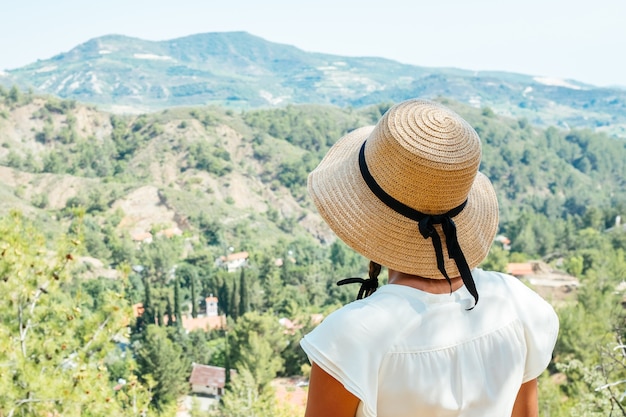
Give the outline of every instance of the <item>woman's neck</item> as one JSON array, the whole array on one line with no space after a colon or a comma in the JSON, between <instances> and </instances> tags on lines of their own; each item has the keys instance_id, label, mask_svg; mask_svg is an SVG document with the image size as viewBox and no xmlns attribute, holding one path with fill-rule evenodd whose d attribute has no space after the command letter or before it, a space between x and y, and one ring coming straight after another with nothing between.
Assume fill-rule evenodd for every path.
<instances>
[{"instance_id":1,"label":"woman's neck","mask_svg":"<svg viewBox=\"0 0 626 417\"><path fill-rule=\"evenodd\" d=\"M463 286L463 283L461 277L457 277L451 278L451 285L444 279L431 279L405 273L389 269L388 271L389 275L388 283L390 284L403 285L418 289L433 294L441 294L448 293L452 290L455 291Z\"/></svg>"}]
</instances>

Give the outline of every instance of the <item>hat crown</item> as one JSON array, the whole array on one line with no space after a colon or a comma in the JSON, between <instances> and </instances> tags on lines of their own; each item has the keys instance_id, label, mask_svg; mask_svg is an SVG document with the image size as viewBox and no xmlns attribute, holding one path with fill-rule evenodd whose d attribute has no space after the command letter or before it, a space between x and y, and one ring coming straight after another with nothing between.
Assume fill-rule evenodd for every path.
<instances>
[{"instance_id":1,"label":"hat crown","mask_svg":"<svg viewBox=\"0 0 626 417\"><path fill-rule=\"evenodd\" d=\"M365 159L369 170L373 178L382 189L397 200L414 209L427 214L439 214L444 213L461 204L466 200L479 168L481 156L481 146L479 137L475 131L467 122L454 112L438 103L422 100L409 100L390 108L377 124L367 139L365 147Z\"/></svg>"}]
</instances>

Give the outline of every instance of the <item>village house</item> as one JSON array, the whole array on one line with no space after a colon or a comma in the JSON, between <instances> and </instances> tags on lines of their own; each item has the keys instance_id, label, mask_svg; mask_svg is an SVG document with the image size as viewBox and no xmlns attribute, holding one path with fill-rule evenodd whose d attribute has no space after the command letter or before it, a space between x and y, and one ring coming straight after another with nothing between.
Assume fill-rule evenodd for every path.
<instances>
[{"instance_id":1,"label":"village house","mask_svg":"<svg viewBox=\"0 0 626 417\"><path fill-rule=\"evenodd\" d=\"M242 252L232 253L225 256L218 257L215 261L215 266L227 269L228 272L234 272L239 269L247 266L247 261L249 256L248 252Z\"/></svg>"},{"instance_id":2,"label":"village house","mask_svg":"<svg viewBox=\"0 0 626 417\"><path fill-rule=\"evenodd\" d=\"M207 365L204 365L193 363L191 375L189 380L191 385L191 389L194 394L213 396L218 398L223 395L226 381L226 372L225 368ZM230 369L230 375L231 379L236 374L236 371Z\"/></svg>"},{"instance_id":3,"label":"village house","mask_svg":"<svg viewBox=\"0 0 626 417\"><path fill-rule=\"evenodd\" d=\"M175 226L165 229L161 230L156 233L156 236L162 237L171 238L175 236L181 236L183 235L183 231L179 228Z\"/></svg>"},{"instance_id":4,"label":"village house","mask_svg":"<svg viewBox=\"0 0 626 417\"><path fill-rule=\"evenodd\" d=\"M541 261L530 261L522 263L508 263L506 272L526 282L543 297L554 304L574 297L576 290L579 286L579 280L575 277L561 271L554 269L549 265Z\"/></svg>"},{"instance_id":5,"label":"village house","mask_svg":"<svg viewBox=\"0 0 626 417\"><path fill-rule=\"evenodd\" d=\"M149 232L143 231L135 231L130 234L131 239L135 242L139 243L143 243L147 244L152 243L153 239L153 235Z\"/></svg>"},{"instance_id":6,"label":"village house","mask_svg":"<svg viewBox=\"0 0 626 417\"><path fill-rule=\"evenodd\" d=\"M506 272L509 274L519 278L532 275L534 274L533 265L529 262L522 263L511 263L507 264Z\"/></svg>"}]
</instances>

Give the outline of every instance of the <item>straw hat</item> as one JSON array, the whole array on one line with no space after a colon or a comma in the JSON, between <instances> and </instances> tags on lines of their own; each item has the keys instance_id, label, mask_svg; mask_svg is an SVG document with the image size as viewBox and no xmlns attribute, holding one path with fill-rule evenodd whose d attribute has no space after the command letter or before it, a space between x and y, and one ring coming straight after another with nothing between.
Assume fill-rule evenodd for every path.
<instances>
[{"instance_id":1,"label":"straw hat","mask_svg":"<svg viewBox=\"0 0 626 417\"><path fill-rule=\"evenodd\" d=\"M480 139L474 129L458 115L443 105L433 102L415 99L400 103L391 108L376 125L357 129L344 136L335 144L308 178L309 192L321 215L336 234L347 244L365 257L389 268L410 274L435 279L465 275L462 271L476 267L487 255L496 232L498 223L498 206L495 191L488 178L478 171L481 155ZM452 247L458 245L467 264L463 266L458 259L452 259ZM428 227L433 233L427 235Z\"/></svg>"}]
</instances>

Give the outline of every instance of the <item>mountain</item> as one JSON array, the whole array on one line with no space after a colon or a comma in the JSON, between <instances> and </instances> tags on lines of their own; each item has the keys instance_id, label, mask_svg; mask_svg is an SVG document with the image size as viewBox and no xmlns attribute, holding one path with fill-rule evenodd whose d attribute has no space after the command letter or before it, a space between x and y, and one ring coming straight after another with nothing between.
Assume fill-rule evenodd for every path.
<instances>
[{"instance_id":1,"label":"mountain","mask_svg":"<svg viewBox=\"0 0 626 417\"><path fill-rule=\"evenodd\" d=\"M198 106L216 104L239 109L267 108L295 104L328 104L344 107L358 107L416 97L432 98L445 97L480 108L490 107L496 114L526 119L537 126L584 127L626 138L626 90L618 88L601 88L571 80L552 79L505 72L480 72L451 68L433 68L410 65L375 57L350 57L306 52L292 46L270 42L245 32L225 32L200 34L164 41L149 41L118 35L110 35L89 40L66 53L0 74L0 84L6 87L16 84L23 89L32 88L36 92L98 105L105 109L120 112L146 112L179 106Z\"/></svg>"}]
</instances>

